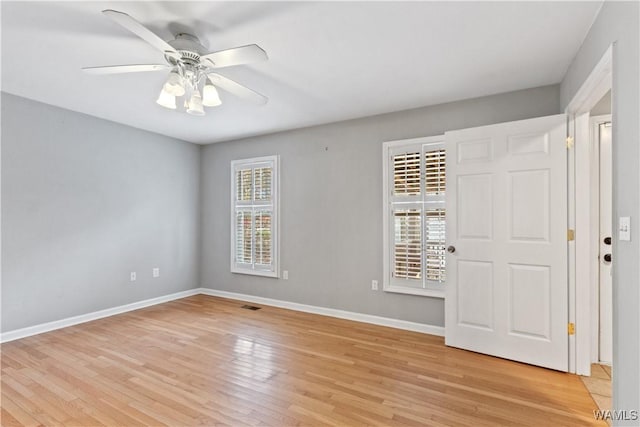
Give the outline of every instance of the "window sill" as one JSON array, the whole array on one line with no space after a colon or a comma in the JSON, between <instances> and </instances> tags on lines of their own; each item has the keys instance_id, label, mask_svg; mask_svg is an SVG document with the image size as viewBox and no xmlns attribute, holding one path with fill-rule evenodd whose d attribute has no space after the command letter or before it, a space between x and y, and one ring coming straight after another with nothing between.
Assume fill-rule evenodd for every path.
<instances>
[{"instance_id":1,"label":"window sill","mask_svg":"<svg viewBox=\"0 0 640 427\"><path fill-rule=\"evenodd\" d=\"M274 278L279 278L279 274L277 272L271 271L266 271L254 270L244 269L232 268L230 273L237 274L242 274L258 276Z\"/></svg>"},{"instance_id":2,"label":"window sill","mask_svg":"<svg viewBox=\"0 0 640 427\"><path fill-rule=\"evenodd\" d=\"M443 290L416 288L390 285L384 287L384 292L399 293L420 296L422 296L445 299L445 291Z\"/></svg>"}]
</instances>

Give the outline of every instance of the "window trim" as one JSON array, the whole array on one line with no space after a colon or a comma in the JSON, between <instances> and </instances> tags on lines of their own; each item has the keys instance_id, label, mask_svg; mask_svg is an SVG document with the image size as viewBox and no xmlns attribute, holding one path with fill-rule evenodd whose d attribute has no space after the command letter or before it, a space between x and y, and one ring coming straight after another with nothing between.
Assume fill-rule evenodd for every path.
<instances>
[{"instance_id":1,"label":"window trim","mask_svg":"<svg viewBox=\"0 0 640 427\"><path fill-rule=\"evenodd\" d=\"M445 299L445 289L443 284L442 289L424 288L416 288L408 286L402 286L391 283L391 254L390 237L391 233L390 224L390 168L389 157L394 150L399 149L405 146L425 145L444 146L445 140L445 135L439 135L435 136L399 140L389 141L383 143L382 157L383 171L382 175L383 183L383 286L383 290L386 292L406 294L439 298Z\"/></svg>"},{"instance_id":2,"label":"window trim","mask_svg":"<svg viewBox=\"0 0 640 427\"><path fill-rule=\"evenodd\" d=\"M280 224L279 214L280 206L280 186L279 171L280 155L267 156L244 159L232 160L230 166L230 250L230 269L231 273L252 275L257 276L275 278L280 278L280 240L279 236ZM235 171L238 166L250 166L254 168L262 163L272 163L272 226L272 249L273 271L248 268L238 267L235 261L235 241L236 227L235 220L236 208L242 206L242 204L237 204L235 199L236 195L236 190Z\"/></svg>"}]
</instances>

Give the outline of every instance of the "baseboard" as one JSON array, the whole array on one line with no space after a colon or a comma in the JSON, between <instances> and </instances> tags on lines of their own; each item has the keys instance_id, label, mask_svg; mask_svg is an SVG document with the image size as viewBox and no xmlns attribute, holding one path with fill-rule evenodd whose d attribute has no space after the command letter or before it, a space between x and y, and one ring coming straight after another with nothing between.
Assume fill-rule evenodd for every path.
<instances>
[{"instance_id":1,"label":"baseboard","mask_svg":"<svg viewBox=\"0 0 640 427\"><path fill-rule=\"evenodd\" d=\"M7 332L0 334L0 343L7 342L75 325L139 309L183 298L201 293L199 288L197 288L158 297L136 302L94 312L36 325Z\"/></svg>"},{"instance_id":2,"label":"baseboard","mask_svg":"<svg viewBox=\"0 0 640 427\"><path fill-rule=\"evenodd\" d=\"M309 313L322 315L405 330L440 336L444 336L444 328L442 327L359 313L291 302L205 288L196 288L188 290L145 300L68 318L10 331L0 334L0 343L3 343L59 329L115 315L159 304L199 294L214 296L283 308Z\"/></svg>"},{"instance_id":3,"label":"baseboard","mask_svg":"<svg viewBox=\"0 0 640 427\"><path fill-rule=\"evenodd\" d=\"M220 297L283 308L309 313L322 315L372 324L439 336L444 336L444 327L424 324L413 322L365 314L303 304L261 297L206 288L199 288L198 292L207 295Z\"/></svg>"}]
</instances>

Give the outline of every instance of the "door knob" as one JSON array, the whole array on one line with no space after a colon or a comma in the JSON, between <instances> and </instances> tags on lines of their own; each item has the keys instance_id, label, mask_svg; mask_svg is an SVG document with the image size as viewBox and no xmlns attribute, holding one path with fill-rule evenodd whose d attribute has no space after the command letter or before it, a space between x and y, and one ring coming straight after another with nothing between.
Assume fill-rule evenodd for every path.
<instances>
[{"instance_id":1,"label":"door knob","mask_svg":"<svg viewBox=\"0 0 640 427\"><path fill-rule=\"evenodd\" d=\"M450 253L454 253L456 249L454 246L448 246L447 251Z\"/></svg>"},{"instance_id":2,"label":"door knob","mask_svg":"<svg viewBox=\"0 0 640 427\"><path fill-rule=\"evenodd\" d=\"M604 240L604 244L609 245L611 245L611 237L605 237Z\"/></svg>"},{"instance_id":3,"label":"door knob","mask_svg":"<svg viewBox=\"0 0 640 427\"><path fill-rule=\"evenodd\" d=\"M604 257L604 261L606 262L610 262L612 261L612 257L611 254L605 254Z\"/></svg>"}]
</instances>

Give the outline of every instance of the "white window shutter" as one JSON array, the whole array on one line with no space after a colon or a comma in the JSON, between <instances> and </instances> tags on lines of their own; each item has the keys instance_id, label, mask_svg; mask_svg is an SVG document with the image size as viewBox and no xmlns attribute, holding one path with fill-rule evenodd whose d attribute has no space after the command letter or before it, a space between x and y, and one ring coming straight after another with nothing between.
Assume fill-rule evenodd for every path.
<instances>
[{"instance_id":1,"label":"white window shutter","mask_svg":"<svg viewBox=\"0 0 640 427\"><path fill-rule=\"evenodd\" d=\"M271 220L272 216L270 210L261 210L255 212L255 232L254 236L255 248L255 263L261 266L270 266L272 263L272 240L271 236L272 232L272 227Z\"/></svg>"},{"instance_id":2,"label":"white window shutter","mask_svg":"<svg viewBox=\"0 0 640 427\"><path fill-rule=\"evenodd\" d=\"M424 225L425 230L424 241L425 275L426 280L441 282L445 281L445 208L436 208L425 210Z\"/></svg>"},{"instance_id":3,"label":"white window shutter","mask_svg":"<svg viewBox=\"0 0 640 427\"><path fill-rule=\"evenodd\" d=\"M241 210L236 212L235 231L235 258L237 264L252 264L252 259L253 246L252 242L253 226L252 212L249 210Z\"/></svg>"},{"instance_id":4,"label":"white window shutter","mask_svg":"<svg viewBox=\"0 0 640 427\"><path fill-rule=\"evenodd\" d=\"M253 196L252 175L252 169L241 169L236 171L236 190L235 192L237 201L248 201L252 200Z\"/></svg>"},{"instance_id":5,"label":"white window shutter","mask_svg":"<svg viewBox=\"0 0 640 427\"><path fill-rule=\"evenodd\" d=\"M404 153L392 157L393 169L393 196L412 195L419 195L421 191L421 177L421 167L420 163L421 151Z\"/></svg>"},{"instance_id":6,"label":"white window shutter","mask_svg":"<svg viewBox=\"0 0 640 427\"><path fill-rule=\"evenodd\" d=\"M270 201L272 194L272 167L262 167L254 169L254 184L255 188L254 195L255 193L254 200L259 201Z\"/></svg>"},{"instance_id":7,"label":"white window shutter","mask_svg":"<svg viewBox=\"0 0 640 427\"><path fill-rule=\"evenodd\" d=\"M445 193L446 182L445 173L445 167L446 157L444 149L437 149L439 150L427 151L425 153L425 166L424 170L425 192L425 196L438 195L444 195Z\"/></svg>"},{"instance_id":8,"label":"white window shutter","mask_svg":"<svg viewBox=\"0 0 640 427\"><path fill-rule=\"evenodd\" d=\"M274 277L278 276L277 257L277 209L278 205L277 194L277 156L232 161L232 256L231 271L237 273L244 273Z\"/></svg>"},{"instance_id":9,"label":"white window shutter","mask_svg":"<svg viewBox=\"0 0 640 427\"><path fill-rule=\"evenodd\" d=\"M394 223L393 270L393 275L397 278L419 280L422 276L422 253L421 211L418 209L398 209L393 212Z\"/></svg>"},{"instance_id":10,"label":"white window shutter","mask_svg":"<svg viewBox=\"0 0 640 427\"><path fill-rule=\"evenodd\" d=\"M386 143L383 148L384 159L387 163L384 170L385 223L387 228L385 232L385 290L426 295L442 295L445 279L445 231L446 217L445 206L446 184L446 153L442 137L431 137L405 141Z\"/></svg>"}]
</instances>

